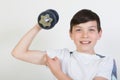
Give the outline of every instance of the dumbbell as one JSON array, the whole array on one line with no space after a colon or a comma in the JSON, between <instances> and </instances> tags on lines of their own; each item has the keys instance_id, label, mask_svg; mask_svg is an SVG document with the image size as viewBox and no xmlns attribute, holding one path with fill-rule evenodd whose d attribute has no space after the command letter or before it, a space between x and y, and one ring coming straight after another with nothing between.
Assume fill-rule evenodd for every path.
<instances>
[{"instance_id":1,"label":"dumbbell","mask_svg":"<svg viewBox=\"0 0 120 80\"><path fill-rule=\"evenodd\" d=\"M59 20L59 16L57 12L58 11L56 11L52 9L47 9L49 10L46 10L39 14L38 19L38 23L40 27L47 30L53 28L58 21Z\"/></svg>"}]
</instances>

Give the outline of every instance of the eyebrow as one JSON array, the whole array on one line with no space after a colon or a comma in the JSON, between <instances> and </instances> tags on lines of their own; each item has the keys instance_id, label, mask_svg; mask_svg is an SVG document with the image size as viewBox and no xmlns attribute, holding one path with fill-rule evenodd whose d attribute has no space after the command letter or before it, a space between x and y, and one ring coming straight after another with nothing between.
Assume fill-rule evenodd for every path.
<instances>
[{"instance_id":1,"label":"eyebrow","mask_svg":"<svg viewBox=\"0 0 120 80\"><path fill-rule=\"evenodd\" d=\"M88 28L98 28L95 26L91 26Z\"/></svg>"},{"instance_id":2,"label":"eyebrow","mask_svg":"<svg viewBox=\"0 0 120 80\"><path fill-rule=\"evenodd\" d=\"M90 26L87 28L98 28L95 26ZM77 25L74 27L82 28L82 27Z\"/></svg>"},{"instance_id":3,"label":"eyebrow","mask_svg":"<svg viewBox=\"0 0 120 80\"><path fill-rule=\"evenodd\" d=\"M83 28L81 26L76 25L76 26L73 27L77 28L75 27Z\"/></svg>"}]
</instances>

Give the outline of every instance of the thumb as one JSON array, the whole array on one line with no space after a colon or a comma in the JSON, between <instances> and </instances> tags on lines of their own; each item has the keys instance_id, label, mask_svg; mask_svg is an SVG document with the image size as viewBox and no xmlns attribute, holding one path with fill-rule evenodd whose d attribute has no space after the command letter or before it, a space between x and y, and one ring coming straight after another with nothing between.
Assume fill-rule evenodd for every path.
<instances>
[{"instance_id":1,"label":"thumb","mask_svg":"<svg viewBox=\"0 0 120 80\"><path fill-rule=\"evenodd\" d=\"M54 57L54 60L59 60L58 57Z\"/></svg>"}]
</instances>

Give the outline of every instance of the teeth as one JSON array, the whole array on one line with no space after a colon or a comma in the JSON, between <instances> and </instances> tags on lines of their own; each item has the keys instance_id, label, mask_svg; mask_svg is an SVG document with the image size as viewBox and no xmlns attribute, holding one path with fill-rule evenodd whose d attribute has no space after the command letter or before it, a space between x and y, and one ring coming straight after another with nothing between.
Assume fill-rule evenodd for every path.
<instances>
[{"instance_id":1,"label":"teeth","mask_svg":"<svg viewBox=\"0 0 120 80\"><path fill-rule=\"evenodd\" d=\"M80 41L80 43L85 44L87 44L91 42L89 41Z\"/></svg>"}]
</instances>

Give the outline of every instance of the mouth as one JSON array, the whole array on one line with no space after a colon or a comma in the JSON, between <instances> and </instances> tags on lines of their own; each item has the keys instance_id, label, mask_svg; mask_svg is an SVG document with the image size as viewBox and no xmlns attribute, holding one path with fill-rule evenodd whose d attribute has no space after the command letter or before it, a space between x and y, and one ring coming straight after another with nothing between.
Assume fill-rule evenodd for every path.
<instances>
[{"instance_id":1,"label":"mouth","mask_svg":"<svg viewBox=\"0 0 120 80\"><path fill-rule=\"evenodd\" d=\"M80 41L80 44L84 45L88 45L92 42L90 41Z\"/></svg>"}]
</instances>

